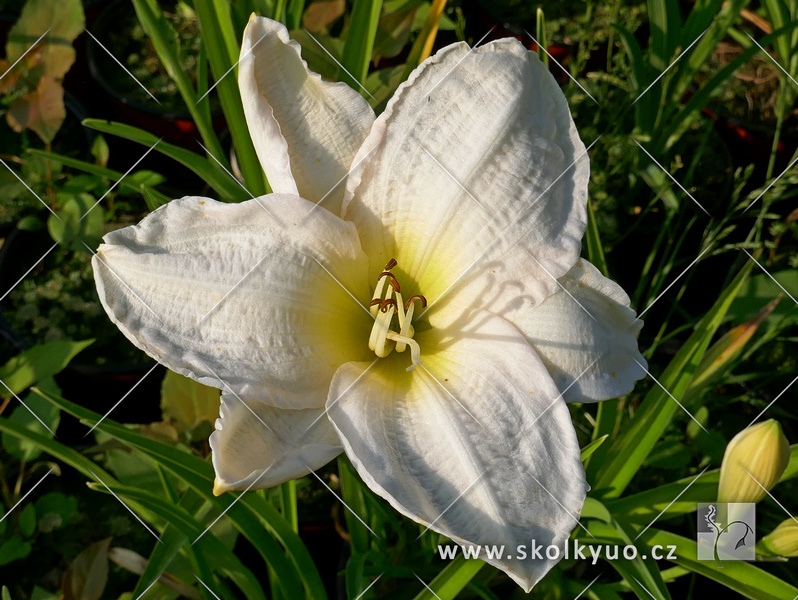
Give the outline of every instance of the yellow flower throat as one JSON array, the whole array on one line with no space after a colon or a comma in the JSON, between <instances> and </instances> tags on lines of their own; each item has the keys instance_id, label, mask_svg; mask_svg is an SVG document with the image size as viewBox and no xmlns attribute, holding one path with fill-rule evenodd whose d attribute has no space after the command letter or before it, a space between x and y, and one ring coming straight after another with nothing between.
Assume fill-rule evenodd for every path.
<instances>
[{"instance_id":1,"label":"yellow flower throat","mask_svg":"<svg viewBox=\"0 0 798 600\"><path fill-rule=\"evenodd\" d=\"M401 289L398 281L391 271L397 264L396 259L391 259L385 267L378 279L372 300L369 304L369 309L375 320L369 337L369 347L380 358L387 357L394 349L398 352L403 352L410 347L412 365L406 371L412 371L417 365L421 364L419 344L413 339L414 329L411 324L414 312L416 301L420 301L423 309L428 304L425 297L421 295L415 295L404 301L401 294ZM394 315L397 316L399 331L391 330Z\"/></svg>"}]
</instances>

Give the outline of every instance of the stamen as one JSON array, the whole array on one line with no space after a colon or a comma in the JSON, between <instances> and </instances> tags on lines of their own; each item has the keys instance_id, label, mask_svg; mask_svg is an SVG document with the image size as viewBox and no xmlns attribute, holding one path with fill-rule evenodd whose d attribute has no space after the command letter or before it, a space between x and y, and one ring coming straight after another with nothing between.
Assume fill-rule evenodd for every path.
<instances>
[{"instance_id":1,"label":"stamen","mask_svg":"<svg viewBox=\"0 0 798 600\"><path fill-rule=\"evenodd\" d=\"M398 264L396 260L393 258L389 260L384 269L384 271L389 271L393 268Z\"/></svg>"},{"instance_id":2,"label":"stamen","mask_svg":"<svg viewBox=\"0 0 798 600\"><path fill-rule=\"evenodd\" d=\"M383 313L387 312L389 306L393 306L394 310L397 308L397 301L394 299L386 299L381 302L379 310Z\"/></svg>"},{"instance_id":3,"label":"stamen","mask_svg":"<svg viewBox=\"0 0 798 600\"><path fill-rule=\"evenodd\" d=\"M405 370L409 372L415 369L419 364L423 364L420 359L420 346L414 339L402 336L392 331L388 331L387 338L396 342L398 347L400 343L410 346L411 354L411 366Z\"/></svg>"},{"instance_id":4,"label":"stamen","mask_svg":"<svg viewBox=\"0 0 798 600\"><path fill-rule=\"evenodd\" d=\"M397 292L401 291L401 289L397 279L391 272L385 271L380 274L379 278L381 279L385 277L389 277L389 282L393 289Z\"/></svg>"},{"instance_id":5,"label":"stamen","mask_svg":"<svg viewBox=\"0 0 798 600\"><path fill-rule=\"evenodd\" d=\"M427 305L427 301L425 297L422 295L418 294L410 297L405 303L405 309L407 310L410 304L416 300L420 300L422 303L422 308L425 308Z\"/></svg>"}]
</instances>

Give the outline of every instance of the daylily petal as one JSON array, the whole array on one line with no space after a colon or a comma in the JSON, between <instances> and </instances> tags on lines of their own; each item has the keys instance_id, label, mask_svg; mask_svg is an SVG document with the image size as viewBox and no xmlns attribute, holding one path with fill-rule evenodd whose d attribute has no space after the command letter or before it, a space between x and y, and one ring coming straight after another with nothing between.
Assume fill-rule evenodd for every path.
<instances>
[{"instance_id":1,"label":"daylily petal","mask_svg":"<svg viewBox=\"0 0 798 600\"><path fill-rule=\"evenodd\" d=\"M637 336L643 324L629 307L630 299L620 286L605 277L588 261L582 259L560 280L561 289L538 306L519 311L511 320L536 349L568 402L593 402L621 396L630 392L635 382L645 376L646 361L638 350Z\"/></svg>"},{"instance_id":2,"label":"daylily petal","mask_svg":"<svg viewBox=\"0 0 798 600\"><path fill-rule=\"evenodd\" d=\"M556 278L565 274L577 260L585 227L589 163L561 90L535 53L526 51L518 41L505 39L471 50L464 43L448 46L423 63L397 91L356 156L344 203L344 218L357 224L364 250L370 259L370 274L374 278L390 257L398 260L399 281L414 281L408 293L422 293L433 303L458 280L457 303L479 296L471 305L499 312L524 295L537 304L557 289ZM461 285L471 281L470 290L464 294Z\"/></svg>"},{"instance_id":3,"label":"daylily petal","mask_svg":"<svg viewBox=\"0 0 798 600\"><path fill-rule=\"evenodd\" d=\"M303 476L327 463L342 451L339 438L321 409L284 409L265 405L257 399L251 400L223 391L219 418L210 437L213 464L216 474L214 492L217 496L226 491L267 488ZM262 396L268 396L269 392L263 389Z\"/></svg>"},{"instance_id":4,"label":"daylily petal","mask_svg":"<svg viewBox=\"0 0 798 600\"><path fill-rule=\"evenodd\" d=\"M345 287L361 298L369 292L364 276L366 263L353 226L324 210L311 211L313 204L298 197L274 194L235 205L197 197L177 199L151 213L138 225L107 234L92 263L100 300L113 321L134 344L173 370L209 385L251 397L251 391L270 390L262 401L281 407L307 408L324 406L328 384L336 368L346 360L364 360L369 353L364 341L373 322L367 311L350 296Z\"/></svg>"},{"instance_id":5,"label":"daylily petal","mask_svg":"<svg viewBox=\"0 0 798 600\"><path fill-rule=\"evenodd\" d=\"M281 23L260 17L253 17L246 28L242 44L239 68L239 83L244 111L256 151L271 186L275 192L297 194L316 203L325 198L323 206L338 215L344 190L343 180L359 147L367 135L374 120L374 113L364 98L343 82L334 83L322 81L320 76L308 70L306 63L301 57L299 44L289 38L288 30Z\"/></svg>"},{"instance_id":6,"label":"daylily petal","mask_svg":"<svg viewBox=\"0 0 798 600\"><path fill-rule=\"evenodd\" d=\"M505 320L484 312L474 313L469 323L459 323L451 330L432 329L417 335L424 365L406 373L407 360L395 353L373 365L350 363L343 365L333 377L327 408L329 417L339 434L345 450L364 481L402 513L461 544L504 544L513 558L493 559L479 556L503 570L528 591L558 560L518 559L514 552L518 544L554 544L562 547L576 523L588 488L580 460L580 450L567 407L539 358L517 330Z\"/></svg>"}]
</instances>

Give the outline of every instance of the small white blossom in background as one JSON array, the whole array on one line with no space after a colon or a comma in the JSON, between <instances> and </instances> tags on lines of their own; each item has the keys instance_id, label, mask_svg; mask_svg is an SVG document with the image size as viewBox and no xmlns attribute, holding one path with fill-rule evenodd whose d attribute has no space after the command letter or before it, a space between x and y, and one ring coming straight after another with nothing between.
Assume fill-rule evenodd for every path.
<instances>
[{"instance_id":1,"label":"small white blossom in background","mask_svg":"<svg viewBox=\"0 0 798 600\"><path fill-rule=\"evenodd\" d=\"M565 544L579 517L588 487L566 401L590 402L624 395L645 372L635 338L641 327L623 290L579 256L585 226L589 162L560 89L536 56L514 40L500 40L472 50L462 43L446 47L417 67L378 118L360 95L342 83L325 82L309 70L282 24L254 17L244 36L238 79L252 139L274 193L236 205L190 196L161 207L135 226L108 234L94 261L98 292L110 317L134 344L176 372L222 390L221 416L211 437L217 492L268 487L309 473L345 451L365 483L404 515L462 544ZM558 560L505 558L488 560L529 591Z\"/></svg>"}]
</instances>

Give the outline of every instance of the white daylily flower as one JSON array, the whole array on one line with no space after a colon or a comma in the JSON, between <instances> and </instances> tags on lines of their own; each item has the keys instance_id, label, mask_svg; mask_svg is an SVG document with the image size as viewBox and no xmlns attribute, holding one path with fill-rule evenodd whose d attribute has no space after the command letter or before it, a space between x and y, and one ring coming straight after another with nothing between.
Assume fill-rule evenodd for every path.
<instances>
[{"instance_id":1,"label":"white daylily flower","mask_svg":"<svg viewBox=\"0 0 798 600\"><path fill-rule=\"evenodd\" d=\"M275 193L234 206L192 196L173 201L134 226L108 234L94 261L98 293L109 315L132 342L171 369L223 390L221 416L211 437L217 492L272 486L318 468L344 450L368 486L406 516L463 544L504 544L511 555L518 544L564 545L577 521L588 488L580 460L580 450L565 401L595 401L626 394L644 373L635 338L641 326L621 289L579 256L586 220L588 161L560 89L536 56L514 40L500 40L472 50L462 43L445 47L413 72L377 119L363 98L344 84L325 82L309 71L284 27L272 21L255 17L245 32L239 76L243 102L255 147ZM559 559L507 557L489 560L528 591Z\"/></svg>"}]
</instances>

